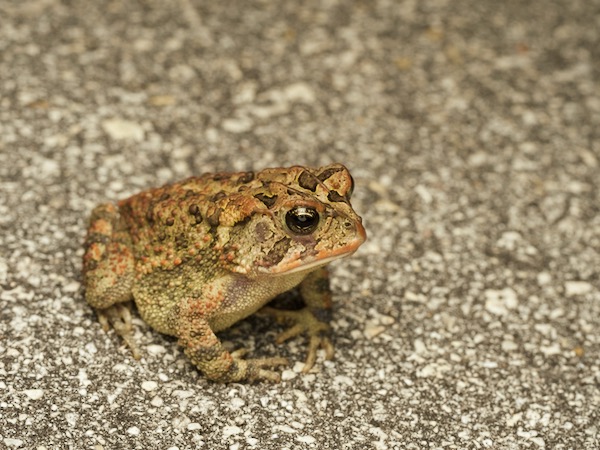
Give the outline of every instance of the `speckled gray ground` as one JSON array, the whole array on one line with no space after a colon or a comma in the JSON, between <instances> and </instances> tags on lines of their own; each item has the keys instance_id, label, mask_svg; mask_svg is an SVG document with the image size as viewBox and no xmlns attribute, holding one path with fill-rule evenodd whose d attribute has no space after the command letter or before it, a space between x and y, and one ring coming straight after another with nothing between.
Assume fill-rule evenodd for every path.
<instances>
[{"instance_id":1,"label":"speckled gray ground","mask_svg":"<svg viewBox=\"0 0 600 450\"><path fill-rule=\"evenodd\" d=\"M81 448L106 449L521 449L598 449L600 444L600 5L597 0L513 1L309 1L305 2L156 0L75 2L66 0L6 1L0 1L0 447L30 449ZM113 334L104 334L82 296L80 271L81 247L88 213L96 203L122 198L141 189L207 171L249 169L295 164L318 165L336 161L349 165L358 183L353 203L364 218L370 239L354 257L334 265L336 361L318 364L315 373L301 376L298 363L285 372L281 385L217 385L204 381L173 341L137 322L144 359L135 362ZM249 344L259 356L282 354L297 362L304 357L304 341L276 348L272 338L279 328L262 319L249 319L223 336L235 346Z\"/></svg>"}]
</instances>

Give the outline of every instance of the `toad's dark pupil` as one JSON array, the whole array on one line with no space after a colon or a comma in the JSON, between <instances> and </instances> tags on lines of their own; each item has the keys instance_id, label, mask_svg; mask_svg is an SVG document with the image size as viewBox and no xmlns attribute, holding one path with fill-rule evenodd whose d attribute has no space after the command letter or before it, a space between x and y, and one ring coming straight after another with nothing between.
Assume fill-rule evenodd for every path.
<instances>
[{"instance_id":1,"label":"toad's dark pupil","mask_svg":"<svg viewBox=\"0 0 600 450\"><path fill-rule=\"evenodd\" d=\"M319 216L315 209L304 207L296 207L287 212L286 217L286 223L288 227L293 233L300 234L310 234L317 228L319 220Z\"/></svg>"}]
</instances>

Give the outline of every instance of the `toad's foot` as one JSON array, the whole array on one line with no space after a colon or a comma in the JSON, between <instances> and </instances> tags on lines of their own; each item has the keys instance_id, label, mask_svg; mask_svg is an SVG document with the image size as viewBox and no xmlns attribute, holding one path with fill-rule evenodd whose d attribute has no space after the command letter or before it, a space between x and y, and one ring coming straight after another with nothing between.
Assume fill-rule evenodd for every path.
<instances>
[{"instance_id":1,"label":"toad's foot","mask_svg":"<svg viewBox=\"0 0 600 450\"><path fill-rule=\"evenodd\" d=\"M111 327L113 328L118 335L122 338L126 345L131 351L133 356L136 360L141 358L141 355L133 338L133 330L130 307L126 304L118 303L104 309L96 309L99 321L104 331L109 331Z\"/></svg>"},{"instance_id":2,"label":"toad's foot","mask_svg":"<svg viewBox=\"0 0 600 450\"><path fill-rule=\"evenodd\" d=\"M270 307L260 309L259 313L271 316L282 322L293 323L292 326L277 336L276 341L279 344L298 335L306 333L310 338L307 357L302 372L306 373L310 371L315 363L318 349L322 347L325 351L325 358L330 361L334 355L334 347L328 335L330 332L330 326L326 323L319 320L310 309L306 308L298 310L280 310Z\"/></svg>"},{"instance_id":3,"label":"toad's foot","mask_svg":"<svg viewBox=\"0 0 600 450\"><path fill-rule=\"evenodd\" d=\"M233 363L241 377L239 378L251 381L260 381L265 380L277 383L281 381L281 377L280 373L272 370L264 369L288 365L287 359L280 357L261 358L249 359L243 359L243 357L248 351L244 349L239 349L230 353L235 363ZM232 374L233 379L237 378L236 374Z\"/></svg>"}]
</instances>

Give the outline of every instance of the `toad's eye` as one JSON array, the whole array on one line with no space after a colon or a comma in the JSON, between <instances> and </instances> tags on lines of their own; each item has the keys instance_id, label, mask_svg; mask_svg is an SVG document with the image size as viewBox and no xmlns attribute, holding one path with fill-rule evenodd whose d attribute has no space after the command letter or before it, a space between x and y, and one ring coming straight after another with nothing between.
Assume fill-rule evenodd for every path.
<instances>
[{"instance_id":1,"label":"toad's eye","mask_svg":"<svg viewBox=\"0 0 600 450\"><path fill-rule=\"evenodd\" d=\"M347 199L349 200L351 197L353 193L355 184L353 177L350 174L350 186L348 191L346 194Z\"/></svg>"},{"instance_id":2,"label":"toad's eye","mask_svg":"<svg viewBox=\"0 0 600 450\"><path fill-rule=\"evenodd\" d=\"M287 227L294 233L304 235L312 233L317 228L319 221L319 215L315 209L300 206L294 208L287 212L285 219Z\"/></svg>"}]
</instances>

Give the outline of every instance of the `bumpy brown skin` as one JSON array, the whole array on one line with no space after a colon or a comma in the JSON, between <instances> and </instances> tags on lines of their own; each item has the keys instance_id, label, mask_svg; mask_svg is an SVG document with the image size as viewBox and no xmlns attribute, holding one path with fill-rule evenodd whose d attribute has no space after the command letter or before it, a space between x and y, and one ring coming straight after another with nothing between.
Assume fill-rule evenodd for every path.
<instances>
[{"instance_id":1,"label":"bumpy brown skin","mask_svg":"<svg viewBox=\"0 0 600 450\"><path fill-rule=\"evenodd\" d=\"M210 379L217 381L266 380L279 381L279 373L267 369L288 363L282 358L244 359L242 350L231 353L224 349L215 333L254 313L279 294L298 285L307 307L298 311L286 311L264 308L263 312L295 324L279 336L278 343L304 332L310 336L309 352L304 370L309 370L314 363L318 348L325 348L327 358L333 357L333 347L327 336L331 298L325 265L331 260L351 254L364 242L366 235L360 219L349 203L353 182L348 170L339 163L316 169L301 167L268 169L258 172L208 174L137 194L115 205L103 204L94 209L91 215L83 263L87 302L95 308L105 329L112 325L131 348L135 357L140 357L131 336L131 321L126 302L134 300L143 319L156 330L177 337L191 361ZM308 210L317 216L316 223L298 228L290 217Z\"/></svg>"}]
</instances>

